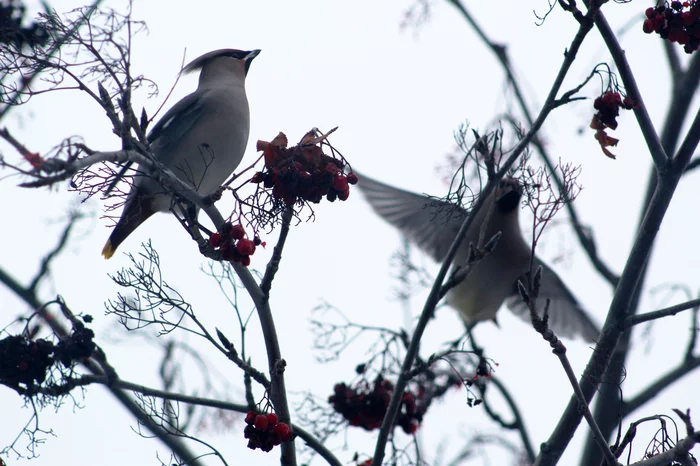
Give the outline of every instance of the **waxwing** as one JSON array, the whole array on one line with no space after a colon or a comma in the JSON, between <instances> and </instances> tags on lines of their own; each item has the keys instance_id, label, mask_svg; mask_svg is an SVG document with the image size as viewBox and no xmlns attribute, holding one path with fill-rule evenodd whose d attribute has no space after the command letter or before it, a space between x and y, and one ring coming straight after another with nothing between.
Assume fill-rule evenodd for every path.
<instances>
[{"instance_id":1,"label":"waxwing","mask_svg":"<svg viewBox=\"0 0 700 466\"><path fill-rule=\"evenodd\" d=\"M189 184L202 195L213 194L237 168L244 154L249 135L250 120L248 103L245 90L245 79L252 60L259 54L260 50L245 51L232 49L221 49L202 55L183 68L184 73L200 71L199 82L196 90L175 104L154 126L147 137L152 152L156 159L183 181ZM118 246L140 225L156 212L167 212L173 205L172 196L144 170L136 170L131 190L126 198L123 213L101 252L106 259L112 257ZM128 168L126 164L117 178L121 177Z\"/></svg>"},{"instance_id":2,"label":"waxwing","mask_svg":"<svg viewBox=\"0 0 700 466\"><path fill-rule=\"evenodd\" d=\"M529 310L518 292L517 281L521 280L527 288L528 284L526 273L530 270L531 249L521 234L518 216L521 205L522 190L516 179L504 178L483 205L470 227L454 260L453 266L465 266L468 260L470 243L477 245L483 223L488 219L484 237L484 243L501 231L501 236L492 252L474 265L467 278L448 292L447 304L457 310L468 326L484 320L495 320L496 313L504 302L511 311L529 322ZM359 178L358 186L376 213L396 227L421 249L439 263L443 260L468 212L456 205L399 189L358 174ZM559 337L580 337L592 343L599 335L600 331L559 277L539 259L534 257L533 273L541 265L543 269L537 306L541 316L547 299L550 299L549 326Z\"/></svg>"}]
</instances>

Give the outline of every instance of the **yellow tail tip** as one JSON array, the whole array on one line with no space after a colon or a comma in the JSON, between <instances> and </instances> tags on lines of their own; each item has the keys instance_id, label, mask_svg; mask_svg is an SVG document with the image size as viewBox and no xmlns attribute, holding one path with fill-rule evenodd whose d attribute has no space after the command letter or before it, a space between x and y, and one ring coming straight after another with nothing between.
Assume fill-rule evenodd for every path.
<instances>
[{"instance_id":1,"label":"yellow tail tip","mask_svg":"<svg viewBox=\"0 0 700 466\"><path fill-rule=\"evenodd\" d=\"M112 246L111 240L107 240L107 241L102 251L102 256L106 259L110 259L113 255L115 251L115 250Z\"/></svg>"}]
</instances>

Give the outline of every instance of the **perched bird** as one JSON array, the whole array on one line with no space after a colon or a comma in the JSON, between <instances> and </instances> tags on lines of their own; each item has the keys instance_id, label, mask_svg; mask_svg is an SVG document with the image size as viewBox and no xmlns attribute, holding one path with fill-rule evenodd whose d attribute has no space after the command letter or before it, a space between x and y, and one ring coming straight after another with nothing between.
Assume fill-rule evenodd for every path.
<instances>
[{"instance_id":1,"label":"perched bird","mask_svg":"<svg viewBox=\"0 0 700 466\"><path fill-rule=\"evenodd\" d=\"M156 159L183 181L189 184L202 195L213 194L238 166L244 154L249 135L250 120L248 103L245 90L245 79L252 60L259 54L260 50L244 51L232 49L221 49L204 54L187 65L181 72L188 73L201 70L197 90L178 102L160 119L147 136L150 148ZM171 208L173 200L166 190L145 171L137 171L131 189L127 197L122 215L102 250L102 255L107 259L111 258L117 248L134 230L156 212L165 212ZM120 175L124 174L128 166L124 166Z\"/></svg>"},{"instance_id":2,"label":"perched bird","mask_svg":"<svg viewBox=\"0 0 700 466\"><path fill-rule=\"evenodd\" d=\"M530 269L531 249L522 236L519 224L519 213L522 190L516 179L504 178L499 184L480 210L470 227L454 261L454 266L465 266L468 260L470 242L477 246L482 226L488 217L484 238L485 243L500 230L501 236L493 251L473 266L466 279L450 290L447 296L447 304L458 310L466 325L471 325L479 321L495 319L496 313L504 301L511 311L529 322L529 310L518 292L516 281L520 280L528 287L527 273ZM399 229L421 249L438 262L443 260L468 212L456 205L399 189L359 175L359 187L375 212L388 222ZM533 272L541 265L543 269L537 306L542 314L546 300L550 299L549 326L557 335L571 338L579 336L592 343L598 336L599 330L558 276L535 256Z\"/></svg>"}]
</instances>

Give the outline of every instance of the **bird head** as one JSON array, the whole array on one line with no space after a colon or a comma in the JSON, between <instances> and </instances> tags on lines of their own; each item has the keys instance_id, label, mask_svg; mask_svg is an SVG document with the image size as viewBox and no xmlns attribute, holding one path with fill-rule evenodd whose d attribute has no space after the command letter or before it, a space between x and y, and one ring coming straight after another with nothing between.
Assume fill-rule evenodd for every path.
<instances>
[{"instance_id":1,"label":"bird head","mask_svg":"<svg viewBox=\"0 0 700 466\"><path fill-rule=\"evenodd\" d=\"M205 54L197 58L184 67L182 71L185 74L201 70L200 82L206 76L219 74L228 72L241 75L243 78L246 76L252 60L262 51L258 49L250 51L246 51L234 49L220 49Z\"/></svg>"},{"instance_id":2,"label":"bird head","mask_svg":"<svg viewBox=\"0 0 700 466\"><path fill-rule=\"evenodd\" d=\"M509 213L518 208L522 195L522 189L518 181L514 178L506 177L499 182L494 194L496 200L496 204L499 211L504 214Z\"/></svg>"}]
</instances>

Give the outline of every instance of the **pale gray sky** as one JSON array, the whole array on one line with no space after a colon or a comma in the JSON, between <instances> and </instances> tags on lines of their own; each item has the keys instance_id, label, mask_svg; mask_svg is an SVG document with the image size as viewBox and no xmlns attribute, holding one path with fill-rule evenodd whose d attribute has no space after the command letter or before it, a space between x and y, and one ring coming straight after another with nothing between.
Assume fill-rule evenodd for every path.
<instances>
[{"instance_id":1,"label":"pale gray sky","mask_svg":"<svg viewBox=\"0 0 700 466\"><path fill-rule=\"evenodd\" d=\"M251 114L250 146L242 166L255 160L255 142L285 132L295 142L310 128L340 127L330 140L358 170L405 189L440 195L446 191L434 170L454 148L453 132L465 121L482 130L505 110L516 107L499 66L451 6L435 1L430 20L419 29L399 29L410 0L334 2L320 0L235 2L201 0L193 3L135 1L132 15L147 22L150 31L133 40L134 69L161 85L161 95L149 100L140 92L133 100L153 114L175 79L186 51L187 61L217 48L263 49L250 68L247 85ZM308 325L311 309L325 299L360 323L398 327L403 321L401 306L393 300L388 258L400 246L398 233L372 214L356 188L345 203L322 204L316 208L316 221L293 227L273 292L272 305L287 366L287 386L295 402L309 388L322 399L330 394L334 383L352 379L354 366L365 358L366 341L355 346L341 362L322 367L315 362ZM53 283L42 291L47 299L60 292L74 311L93 314L98 340L123 379L157 387L160 353L144 342L156 330L144 330L142 338L119 339L121 330L114 317L104 315L104 302L120 291L107 276L128 263L123 253L138 253L140 243L151 238L161 257L165 278L191 300L205 321L234 337L238 324L212 281L199 270L204 260L172 216L160 214L139 228L108 262L99 255L109 231L106 220L87 221L80 225L77 238L54 264ZM622 270L638 219L640 202L651 161L630 112L619 117L617 160L606 159L587 127L593 112L591 100L555 111L540 133L553 155L582 166L580 181L584 188L576 203L583 221L593 224L600 254L617 273ZM156 452L165 460L167 453L159 443L138 438L130 429L135 423L103 388L89 388L79 410L66 405L58 413L42 412L41 425L56 432L39 450L41 457L30 463L9 458L8 465L157 464ZM506 382L520 404L535 446L547 439L572 391L551 350L532 329L502 309L499 328L485 323L476 333L498 365L496 375ZM539 28L531 10L543 13L547 2L510 2L467 2L490 35L509 47L515 70L524 81L530 102L542 103L575 30L575 20L557 9ZM5 177L0 184L6 226L0 234L1 265L23 280L31 279L44 252L53 246L64 212L79 201L63 184L49 191L17 189L18 177ZM68 135L82 135L91 148L107 151L121 147L102 111L85 95L74 91L39 96L30 104L15 110L3 123L31 149L44 152ZM695 292L700 251L692 245L700 220L687 214L697 201L696 174L683 181L665 221L652 259L647 288L672 283L685 283ZM608 308L611 290L595 273L565 225L549 233L540 253L548 262L565 252L554 268L600 324ZM689 313L657 323L644 339L640 327L633 340L637 349L629 363L625 393L632 394L657 374L665 372L683 353ZM420 429L426 457L432 458L440 441L449 439L448 458L469 434L500 432L479 408L466 407L464 392L453 392L431 410ZM654 122L660 127L665 112L668 77L659 41L641 32L641 22L621 38ZM206 432L202 436L222 451L232 464L279 464L278 451L269 454L247 450L240 423L224 433ZM635 415L670 414L671 407L699 412L698 373L682 380ZM0 388L0 438L4 445L17 434L31 413L10 390ZM463 326L455 313L444 307L427 329L424 352L460 335ZM596 63L609 59L595 30L584 46L564 88L576 86ZM375 435L352 430L327 444L347 462L355 451L372 454ZM637 3L607 5L604 10L616 28L641 12ZM202 344L186 336L240 387L239 371ZM581 373L592 349L582 342L570 342L568 352L577 373ZM259 329L253 324L248 338L255 365L266 367ZM0 295L4 316L15 315L24 306L2 287ZM196 76L181 79L167 106L195 89ZM648 311L686 299L680 293L664 303L645 292L642 309ZM584 438L582 427L561 463L574 464ZM82 4L75 1L52 1L59 13ZM101 202L94 198L80 208L101 215ZM263 267L271 249L255 254L252 266ZM596 81L584 94L593 97L600 91ZM123 9L125 2L106 0L106 6ZM10 159L17 156L2 142L0 149ZM422 306L421 298L412 300L416 314Z\"/></svg>"}]
</instances>

